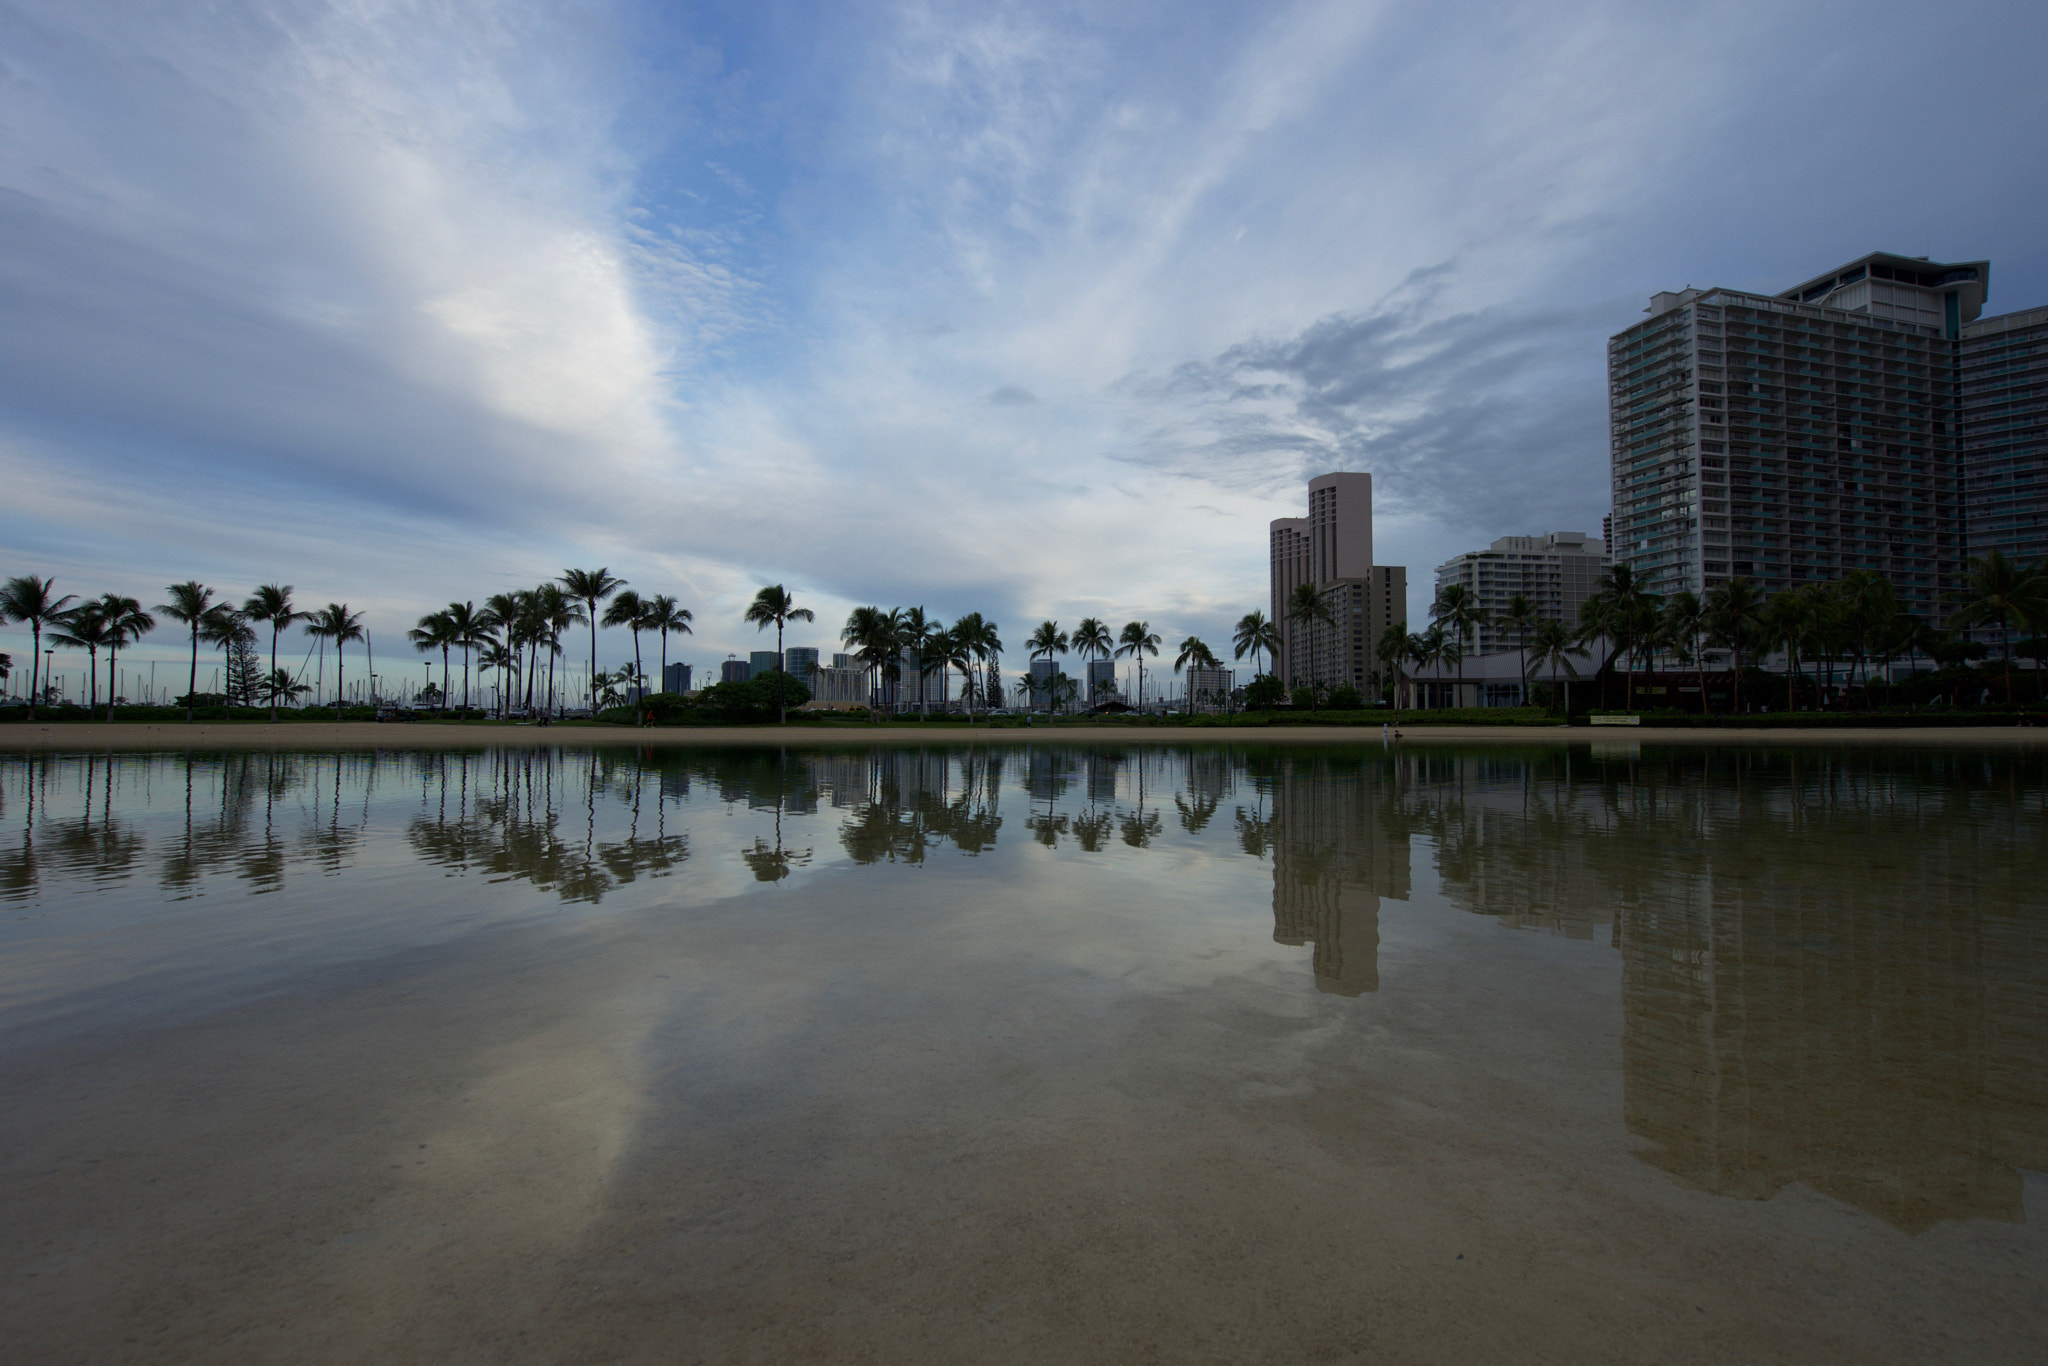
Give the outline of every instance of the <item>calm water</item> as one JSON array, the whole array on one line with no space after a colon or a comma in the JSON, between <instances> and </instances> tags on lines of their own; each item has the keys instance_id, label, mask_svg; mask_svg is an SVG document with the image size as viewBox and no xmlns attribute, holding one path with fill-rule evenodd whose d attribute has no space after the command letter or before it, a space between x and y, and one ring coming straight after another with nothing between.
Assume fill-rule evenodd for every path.
<instances>
[{"instance_id":1,"label":"calm water","mask_svg":"<svg viewBox=\"0 0 2048 1366\"><path fill-rule=\"evenodd\" d=\"M2041 1347L2048 1087L2048 786L2041 754L1949 751L1698 751L1621 743L1568 749L992 748L47 755L0 761L0 1172L8 1205L1 1328L60 1356L312 1355L748 1357L1263 1357L1526 1355L2026 1360Z\"/></svg>"}]
</instances>

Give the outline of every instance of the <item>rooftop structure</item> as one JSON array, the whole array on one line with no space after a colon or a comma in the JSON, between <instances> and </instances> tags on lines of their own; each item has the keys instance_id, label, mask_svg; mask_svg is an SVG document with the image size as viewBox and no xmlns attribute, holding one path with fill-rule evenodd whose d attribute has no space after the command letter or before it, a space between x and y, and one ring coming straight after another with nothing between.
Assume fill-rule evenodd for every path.
<instances>
[{"instance_id":1,"label":"rooftop structure","mask_svg":"<svg viewBox=\"0 0 2048 1366\"><path fill-rule=\"evenodd\" d=\"M1366 473L1338 472L1315 477L1309 483L1309 516L1277 519L1269 525L1269 613L1282 642L1272 671L1290 686L1317 681L1331 685L1348 682L1364 690L1375 667L1374 643L1389 621L1406 621L1405 568L1374 566L1372 555L1371 475ZM1335 619L1332 624L1299 625L1288 620L1289 604L1296 588L1305 582L1323 588Z\"/></svg>"}]
</instances>

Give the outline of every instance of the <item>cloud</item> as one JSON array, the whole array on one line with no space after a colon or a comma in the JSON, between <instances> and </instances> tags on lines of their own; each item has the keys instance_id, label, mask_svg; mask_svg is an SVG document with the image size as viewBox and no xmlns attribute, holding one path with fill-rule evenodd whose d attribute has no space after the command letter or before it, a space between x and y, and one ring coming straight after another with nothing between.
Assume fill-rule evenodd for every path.
<instances>
[{"instance_id":1,"label":"cloud","mask_svg":"<svg viewBox=\"0 0 2048 1366\"><path fill-rule=\"evenodd\" d=\"M1038 403L1037 397L1028 390L1012 385L1004 385L990 392L983 401L993 406L1026 406Z\"/></svg>"}]
</instances>

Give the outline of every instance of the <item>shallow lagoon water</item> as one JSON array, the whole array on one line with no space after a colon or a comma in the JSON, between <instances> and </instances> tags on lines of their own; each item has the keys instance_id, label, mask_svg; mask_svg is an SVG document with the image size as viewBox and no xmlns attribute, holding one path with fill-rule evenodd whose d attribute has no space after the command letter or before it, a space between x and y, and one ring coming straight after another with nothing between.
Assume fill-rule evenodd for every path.
<instances>
[{"instance_id":1,"label":"shallow lagoon water","mask_svg":"<svg viewBox=\"0 0 2048 1366\"><path fill-rule=\"evenodd\" d=\"M27 1359L892 1360L2038 1360L2048 1322L2048 782L2033 752L1684 749L1624 742L1547 749L999 746L865 751L516 750L7 756L0 766L0 1327Z\"/></svg>"}]
</instances>

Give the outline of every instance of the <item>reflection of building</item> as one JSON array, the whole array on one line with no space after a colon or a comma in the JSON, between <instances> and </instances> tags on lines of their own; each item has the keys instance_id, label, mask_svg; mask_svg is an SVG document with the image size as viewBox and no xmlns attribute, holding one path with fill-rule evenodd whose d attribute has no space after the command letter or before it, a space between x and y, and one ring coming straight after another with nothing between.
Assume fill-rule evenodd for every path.
<instances>
[{"instance_id":1,"label":"reflection of building","mask_svg":"<svg viewBox=\"0 0 2048 1366\"><path fill-rule=\"evenodd\" d=\"M1436 596L1453 583L1466 587L1485 615L1466 644L1470 654L1488 654L1517 648L1524 633L1496 624L1514 595L1526 596L1542 618L1576 626L1581 606L1596 593L1596 584L1609 562L1603 545L1580 532L1554 532L1541 536L1512 536L1496 539L1488 550L1465 553L1441 564L1436 571Z\"/></svg>"},{"instance_id":2,"label":"reflection of building","mask_svg":"<svg viewBox=\"0 0 2048 1366\"><path fill-rule=\"evenodd\" d=\"M1394 789L1381 768L1328 760L1289 761L1273 782L1272 831L1275 941L1291 945L1314 944L1312 964L1317 989L1346 996L1377 989L1378 912L1381 895L1405 900L1409 894L1409 843L1394 810Z\"/></svg>"},{"instance_id":3,"label":"reflection of building","mask_svg":"<svg viewBox=\"0 0 2048 1366\"><path fill-rule=\"evenodd\" d=\"M1704 1191L1761 1200L1796 1182L1913 1232L1945 1219L2023 1218L2021 1171L2048 1168L2048 1020L2038 984L2048 977L2048 926L2030 913L2048 870L2039 815L1995 833L1950 772L1915 756L1626 757L1610 761L1564 752L1542 757L1403 755L1402 813L1434 847L1446 897L1464 909L1580 937L1610 922L1622 962L1624 1104L1628 1130L1656 1145L1643 1159Z\"/></svg>"}]
</instances>

